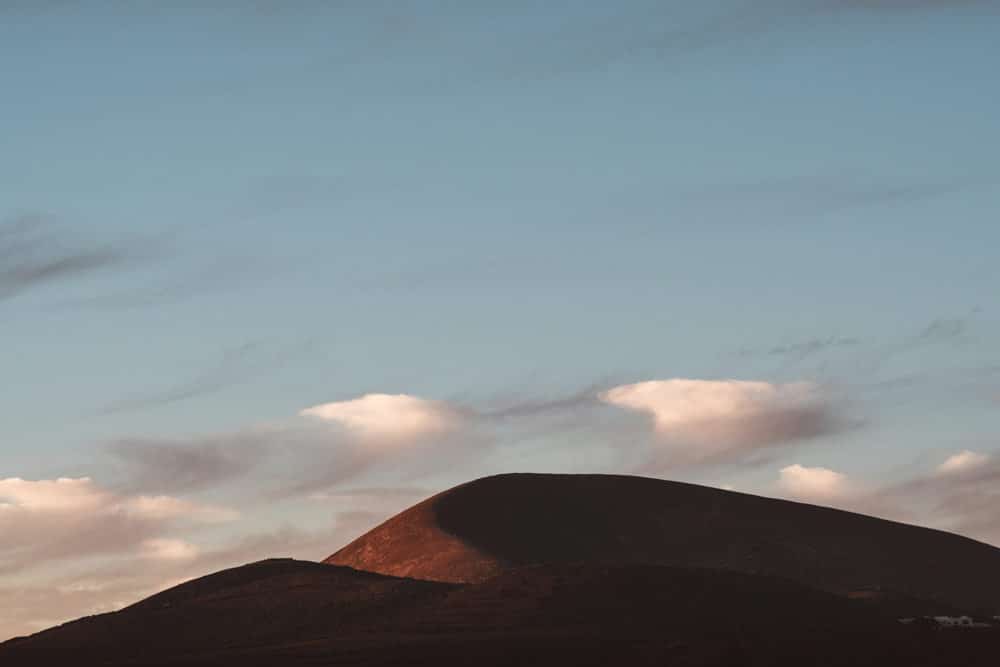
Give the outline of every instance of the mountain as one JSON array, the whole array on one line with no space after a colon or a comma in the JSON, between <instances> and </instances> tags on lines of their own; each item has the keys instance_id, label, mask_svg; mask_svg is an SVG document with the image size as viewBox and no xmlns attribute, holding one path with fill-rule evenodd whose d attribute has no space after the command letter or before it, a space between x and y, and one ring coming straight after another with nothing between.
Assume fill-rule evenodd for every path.
<instances>
[{"instance_id":1,"label":"mountain","mask_svg":"<svg viewBox=\"0 0 1000 667\"><path fill-rule=\"evenodd\" d=\"M75 667L311 666L454 665L568 665L789 666L902 665L992 667L1000 650L1000 627L948 631L924 623L900 624L899 617L1000 609L995 578L1000 550L956 536L837 511L672 482L619 476L506 475L474 481L433 497L391 519L320 563L274 559L230 569L176 586L117 612L92 616L0 645L0 666L15 667L71 664Z\"/></svg>"},{"instance_id":2,"label":"mountain","mask_svg":"<svg viewBox=\"0 0 1000 667\"><path fill-rule=\"evenodd\" d=\"M960 536L843 511L683 483L631 476L512 474L479 479L438 494L392 518L325 559L326 563L397 576L456 583L481 582L510 568L549 563L642 563L686 567L723 569L791 579L811 587L840 594L877 590L956 607L1000 613L1000 549Z\"/></svg>"},{"instance_id":3,"label":"mountain","mask_svg":"<svg viewBox=\"0 0 1000 667\"><path fill-rule=\"evenodd\" d=\"M386 615L404 613L406 609L454 589L452 585L396 578L291 559L272 559L223 571L173 587L117 612L88 617L27 637L0 645L0 664L50 665L131 664L185 664L196 655L210 663L214 656L253 654L265 647L282 647L335 634L350 635L360 628L375 632Z\"/></svg>"},{"instance_id":4,"label":"mountain","mask_svg":"<svg viewBox=\"0 0 1000 667\"><path fill-rule=\"evenodd\" d=\"M482 583L458 585L388 577L335 566L283 559L265 561L231 569L180 585L120 611L82 619L35 635L0 645L0 663L6 667L57 665L120 667L359 665L665 665L755 665L953 664L993 666L1000 635L991 631L962 636L903 626L876 607L780 579L719 570L675 568L652 565L559 564L512 569ZM945 655L960 662L918 662L926 655Z\"/></svg>"}]
</instances>

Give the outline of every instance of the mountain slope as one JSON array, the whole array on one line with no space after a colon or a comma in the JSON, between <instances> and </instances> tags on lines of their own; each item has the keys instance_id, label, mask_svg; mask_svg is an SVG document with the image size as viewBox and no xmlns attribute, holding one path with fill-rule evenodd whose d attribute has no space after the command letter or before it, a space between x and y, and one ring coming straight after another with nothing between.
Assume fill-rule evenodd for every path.
<instances>
[{"instance_id":1,"label":"mountain slope","mask_svg":"<svg viewBox=\"0 0 1000 667\"><path fill-rule=\"evenodd\" d=\"M1000 550L961 537L834 510L646 478L598 475L505 475L474 481L433 497L391 519L327 559L336 565L277 559L234 568L182 584L115 613L89 617L0 645L0 666L69 664L76 667L314 665L630 665L879 665L994 665L1000 648L1000 628L948 631L896 622L902 616L1000 609Z\"/></svg>"},{"instance_id":2,"label":"mountain slope","mask_svg":"<svg viewBox=\"0 0 1000 667\"><path fill-rule=\"evenodd\" d=\"M831 509L688 484L630 476L510 474L480 479L445 491L397 515L327 558L325 562L384 574L447 582L480 582L511 568L544 563L645 563L685 567L725 569L792 579L811 587L844 594L860 590L883 590L958 607L1000 613L1000 549L952 534Z\"/></svg>"},{"instance_id":3,"label":"mountain slope","mask_svg":"<svg viewBox=\"0 0 1000 667\"><path fill-rule=\"evenodd\" d=\"M155 595L117 612L91 616L0 645L0 664L139 664L167 656L178 659L186 655L248 651L352 633L357 628L378 631L382 618L443 595L455 587L447 584L394 578L350 569L290 559L272 559L223 571L185 583Z\"/></svg>"},{"instance_id":4,"label":"mountain slope","mask_svg":"<svg viewBox=\"0 0 1000 667\"><path fill-rule=\"evenodd\" d=\"M776 578L725 571L642 565L561 564L511 569L484 583L459 585L390 578L338 567L275 559L225 571L173 588L116 613L90 617L0 646L0 663L7 667L71 664L75 667L313 665L610 665L841 665L992 665L1000 637L993 631L954 635L900 625L880 608Z\"/></svg>"}]
</instances>

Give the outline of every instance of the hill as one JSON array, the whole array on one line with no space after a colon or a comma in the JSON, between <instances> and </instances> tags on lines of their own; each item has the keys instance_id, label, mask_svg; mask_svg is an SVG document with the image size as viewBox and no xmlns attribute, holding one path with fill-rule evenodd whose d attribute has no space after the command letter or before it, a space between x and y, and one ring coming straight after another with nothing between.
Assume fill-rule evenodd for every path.
<instances>
[{"instance_id":1,"label":"hill","mask_svg":"<svg viewBox=\"0 0 1000 667\"><path fill-rule=\"evenodd\" d=\"M631 476L508 474L481 479L447 490L395 516L327 558L325 562L390 575L445 582L464 583L484 581L508 569L537 564L578 562L659 564L679 567L723 569L790 579L818 589L844 594L860 591L886 591L943 605L1000 614L1000 549L952 534L822 507L737 493L697 485Z\"/></svg>"},{"instance_id":2,"label":"hill","mask_svg":"<svg viewBox=\"0 0 1000 667\"><path fill-rule=\"evenodd\" d=\"M459 585L393 578L348 569L290 560L270 560L228 570L175 587L118 612L87 618L0 646L0 663L7 667L71 664L77 667L315 665L686 665L695 666L745 664L789 665L930 664L992 665L1000 638L995 631L953 633L902 626L878 608L780 579L725 571L642 565L599 566L585 563L538 566L509 570L483 583Z\"/></svg>"},{"instance_id":3,"label":"hill","mask_svg":"<svg viewBox=\"0 0 1000 667\"><path fill-rule=\"evenodd\" d=\"M0 645L0 665L11 667L64 664L111 667L390 665L647 665L894 666L993 666L1000 651L1000 627L947 631L926 623L900 624L900 617L969 612L995 614L1000 607L1000 550L954 535L829 509L647 478L599 475L505 475L473 481L435 496L394 517L320 563L274 559L234 568L181 584L117 612L89 617Z\"/></svg>"}]
</instances>

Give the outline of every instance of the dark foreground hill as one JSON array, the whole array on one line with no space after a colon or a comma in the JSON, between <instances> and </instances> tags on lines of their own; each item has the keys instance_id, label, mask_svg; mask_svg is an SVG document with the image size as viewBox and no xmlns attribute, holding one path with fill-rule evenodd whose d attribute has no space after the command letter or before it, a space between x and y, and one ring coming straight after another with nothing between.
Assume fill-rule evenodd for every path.
<instances>
[{"instance_id":1,"label":"dark foreground hill","mask_svg":"<svg viewBox=\"0 0 1000 667\"><path fill-rule=\"evenodd\" d=\"M921 623L902 625L900 616L978 612L996 614L1000 608L1000 550L956 536L837 511L677 483L621 476L507 475L479 480L437 495L386 522L328 559L337 565L274 559L228 570L182 584L115 613L90 617L0 645L0 666L133 666L478 665L673 665L695 667L738 665L996 666L1000 650L1000 629L943 630Z\"/></svg>"},{"instance_id":2,"label":"dark foreground hill","mask_svg":"<svg viewBox=\"0 0 1000 667\"><path fill-rule=\"evenodd\" d=\"M647 563L685 567L718 568L792 579L811 587L838 593L877 590L1000 614L1000 549L952 534L821 507L737 493L696 485L630 476L513 474L484 478L447 490L397 515L329 557L326 562L384 574L447 582L481 582L507 569L533 564L574 562Z\"/></svg>"},{"instance_id":3,"label":"dark foreground hill","mask_svg":"<svg viewBox=\"0 0 1000 667\"><path fill-rule=\"evenodd\" d=\"M775 578L724 571L643 565L604 566L585 564L546 565L511 570L483 583L460 585L400 579L301 561L273 560L240 567L183 584L119 612L87 618L0 646L0 663L6 667L54 665L154 666L443 665L854 665L994 665L1000 637L995 631L942 631L901 625L877 607Z\"/></svg>"}]
</instances>

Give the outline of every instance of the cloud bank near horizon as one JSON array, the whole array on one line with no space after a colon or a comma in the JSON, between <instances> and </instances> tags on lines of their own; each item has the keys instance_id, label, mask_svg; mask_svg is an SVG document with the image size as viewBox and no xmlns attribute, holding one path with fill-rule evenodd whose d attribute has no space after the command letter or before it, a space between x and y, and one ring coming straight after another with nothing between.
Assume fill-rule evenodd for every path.
<instances>
[{"instance_id":1,"label":"cloud bank near horizon","mask_svg":"<svg viewBox=\"0 0 1000 667\"><path fill-rule=\"evenodd\" d=\"M946 530L969 536L991 544L1000 545L1000 515L995 508L1000 507L1000 452L976 452L964 450L948 456L935 466L896 483L879 484L824 467L811 467L795 464L782 468L773 489L776 494L783 497Z\"/></svg>"},{"instance_id":2,"label":"cloud bank near horizon","mask_svg":"<svg viewBox=\"0 0 1000 667\"><path fill-rule=\"evenodd\" d=\"M523 401L493 409L406 394L371 393L303 408L292 418L229 432L182 439L127 437L109 443L104 447L126 490L169 493L206 491L260 475L265 462L268 466L265 495L285 497L326 491L346 482L392 470L405 479L448 470L458 462L481 462L531 439L570 435L593 443L634 462L622 470L656 472L684 468L750 464L768 460L773 449L790 449L806 441L841 430L849 424L840 405L822 386L807 382L782 384L737 380L702 380L674 378L582 390L561 398Z\"/></svg>"},{"instance_id":3,"label":"cloud bank near horizon","mask_svg":"<svg viewBox=\"0 0 1000 667\"><path fill-rule=\"evenodd\" d=\"M0 575L21 574L58 562L91 562L95 556L121 564L105 572L88 567L58 579L67 617L123 601L130 602L168 583L236 563L228 558L284 554L282 543L266 540L208 546L196 538L204 527L238 518L236 511L190 499L194 496L254 490L235 504L245 517L257 515L275 502L306 503L316 509L327 506L336 523L333 530L296 532L287 545L296 554L318 558L371 526L433 491L395 493L415 482L458 474L464 462L470 471L489 469L491 455L516 450L519 438L551 437L569 416L573 435L606 441L606 449L620 448L640 462L605 472L650 472L750 468L795 452L797 446L849 426L841 401L817 383L672 378L594 387L547 400L528 400L494 409L400 393L371 393L306 407L287 419L219 434L183 439L129 438L109 443L104 449L119 474L116 484L102 485L87 477L28 480L17 478L0 479L0 529L8 540L0 548ZM944 458L926 474L883 488L830 468L793 463L782 466L768 494L951 529L983 539L1000 540L1000 527L991 508L1000 503L998 461L992 454L962 450ZM25 591L0 585L0 600L23 605ZM128 575L129 563L149 566L149 575L140 579ZM559 456L575 457L578 450L572 444L555 446Z\"/></svg>"},{"instance_id":4,"label":"cloud bank near horizon","mask_svg":"<svg viewBox=\"0 0 1000 667\"><path fill-rule=\"evenodd\" d=\"M234 521L240 514L232 509L200 503L168 495L124 495L100 486L89 477L64 478L29 480L18 478L0 479L0 531L4 536L0 549L0 573L23 572L55 561L83 559L94 556L139 555L146 557L174 557L183 548L192 554L195 547L169 535L173 530L194 524L210 524Z\"/></svg>"}]
</instances>

